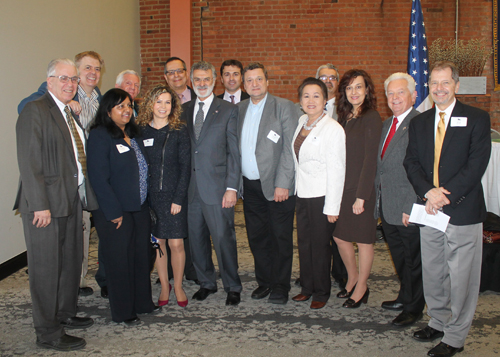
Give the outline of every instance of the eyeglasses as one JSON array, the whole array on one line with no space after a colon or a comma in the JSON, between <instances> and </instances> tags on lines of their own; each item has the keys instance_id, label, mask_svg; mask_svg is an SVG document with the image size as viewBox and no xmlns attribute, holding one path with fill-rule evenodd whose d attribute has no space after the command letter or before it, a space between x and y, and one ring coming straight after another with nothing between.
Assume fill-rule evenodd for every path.
<instances>
[{"instance_id":1,"label":"eyeglasses","mask_svg":"<svg viewBox=\"0 0 500 357\"><path fill-rule=\"evenodd\" d=\"M77 84L80 82L80 78L78 76L70 77L63 75L61 76L48 76L51 77L57 78L59 79L61 83L67 83L71 80L72 83Z\"/></svg>"},{"instance_id":2,"label":"eyeglasses","mask_svg":"<svg viewBox=\"0 0 500 357\"><path fill-rule=\"evenodd\" d=\"M320 76L319 79L323 81L329 80L332 81L336 81L338 80L337 77L333 76Z\"/></svg>"},{"instance_id":3,"label":"eyeglasses","mask_svg":"<svg viewBox=\"0 0 500 357\"><path fill-rule=\"evenodd\" d=\"M167 75L172 76L174 76L176 74L180 75L181 74L185 71L187 70L184 69L178 69L174 70L170 70L166 71Z\"/></svg>"}]
</instances>

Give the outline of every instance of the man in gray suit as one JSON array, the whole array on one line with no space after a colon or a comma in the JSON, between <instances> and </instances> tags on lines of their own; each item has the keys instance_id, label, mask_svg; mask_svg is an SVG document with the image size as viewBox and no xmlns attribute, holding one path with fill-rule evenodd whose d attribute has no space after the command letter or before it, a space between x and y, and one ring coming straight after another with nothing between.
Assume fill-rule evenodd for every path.
<instances>
[{"instance_id":1,"label":"man in gray suit","mask_svg":"<svg viewBox=\"0 0 500 357\"><path fill-rule=\"evenodd\" d=\"M188 213L189 235L192 258L200 284L200 289L193 295L193 299L201 301L217 291L216 274L212 259L211 236L219 264L220 273L227 296L226 305L236 305L240 303L240 295L242 288L238 272L237 250L234 223L234 207L236 203L241 173L237 140L237 131L238 111L235 105L214 96L213 91L216 75L214 66L202 60L192 66L190 75L197 98L184 104L181 119L186 122L191 140L191 177L188 192Z\"/></svg>"},{"instance_id":2,"label":"man in gray suit","mask_svg":"<svg viewBox=\"0 0 500 357\"><path fill-rule=\"evenodd\" d=\"M79 121L74 118L68 105L75 95L80 79L75 65L70 59L57 59L50 62L47 72L47 83L48 91L40 99L27 103L20 115L16 126L18 162L20 173L20 184L14 209L18 209L22 216L29 264L29 279L33 310L33 319L37 337L36 343L41 347L67 351L81 349L87 344L84 339L65 334L65 328L75 329L90 327L93 323L92 318L76 317L80 276L82 267L83 245L82 208L89 210L97 209L97 202L89 182L86 179L85 135Z\"/></svg>"},{"instance_id":3,"label":"man in gray suit","mask_svg":"<svg viewBox=\"0 0 500 357\"><path fill-rule=\"evenodd\" d=\"M408 144L408 127L411 120L420 113L412 108L416 97L415 82L411 76L405 73L394 73L386 79L384 85L389 106L394 114L384 122L379 146L375 184L377 203L375 207L375 218L381 217L382 226L400 282L400 290L397 298L392 301L384 301L381 307L389 310L402 311L391 323L396 326L408 326L421 319L425 301L423 295L421 258L420 251L420 234L418 226L409 223L409 216L413 205L417 199L415 191L408 179L403 164Z\"/></svg>"},{"instance_id":4,"label":"man in gray suit","mask_svg":"<svg viewBox=\"0 0 500 357\"><path fill-rule=\"evenodd\" d=\"M238 103L240 119L238 126L238 135L241 153L243 181L244 213L249 244L254 257L256 278L258 286L252 293L252 299L262 299L269 295L270 303L285 304L288 300L290 285L293 249L293 221L295 206L294 166L291 140L299 121L294 104L288 100L276 97L268 93L268 75L264 66L260 63L255 62L248 65L243 72L245 89L251 98Z\"/></svg>"}]
</instances>

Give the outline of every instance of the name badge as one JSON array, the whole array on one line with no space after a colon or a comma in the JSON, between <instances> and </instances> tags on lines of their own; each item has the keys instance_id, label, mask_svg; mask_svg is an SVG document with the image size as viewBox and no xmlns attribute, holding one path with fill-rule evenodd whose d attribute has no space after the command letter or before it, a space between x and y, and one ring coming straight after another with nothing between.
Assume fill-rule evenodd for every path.
<instances>
[{"instance_id":1,"label":"name badge","mask_svg":"<svg viewBox=\"0 0 500 357\"><path fill-rule=\"evenodd\" d=\"M154 140L154 138L150 138L150 139L143 140L143 143L145 147L153 146Z\"/></svg>"},{"instance_id":2,"label":"name badge","mask_svg":"<svg viewBox=\"0 0 500 357\"><path fill-rule=\"evenodd\" d=\"M277 133L272 130L271 130L268 135L268 136L266 137L275 143L277 143L280 137L281 136L277 134Z\"/></svg>"},{"instance_id":3,"label":"name badge","mask_svg":"<svg viewBox=\"0 0 500 357\"><path fill-rule=\"evenodd\" d=\"M467 125L467 117L451 117L451 121L450 126L453 127L466 127Z\"/></svg>"},{"instance_id":4,"label":"name badge","mask_svg":"<svg viewBox=\"0 0 500 357\"><path fill-rule=\"evenodd\" d=\"M129 149L128 147L121 144L117 144L116 146L118 151L120 154L123 153L130 151L130 147Z\"/></svg>"}]
</instances>

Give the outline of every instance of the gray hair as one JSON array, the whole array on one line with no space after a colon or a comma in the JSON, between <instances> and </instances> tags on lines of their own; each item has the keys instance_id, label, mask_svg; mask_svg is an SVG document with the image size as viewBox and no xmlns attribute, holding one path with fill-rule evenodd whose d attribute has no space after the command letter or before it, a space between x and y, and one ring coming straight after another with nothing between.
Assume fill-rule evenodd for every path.
<instances>
[{"instance_id":1,"label":"gray hair","mask_svg":"<svg viewBox=\"0 0 500 357\"><path fill-rule=\"evenodd\" d=\"M385 81L384 84L385 93L387 97L387 89L390 82L395 80L402 79L406 80L407 82L407 87L409 91L412 95L415 90L416 86L414 79L409 74L401 72L391 74Z\"/></svg>"},{"instance_id":2,"label":"gray hair","mask_svg":"<svg viewBox=\"0 0 500 357\"><path fill-rule=\"evenodd\" d=\"M192 83L193 81L193 76L194 70L200 70L207 71L211 70L213 75L213 79L215 80L217 76L216 73L215 67L211 64L208 62L204 61L200 61L193 64L190 71L190 78Z\"/></svg>"},{"instance_id":3,"label":"gray hair","mask_svg":"<svg viewBox=\"0 0 500 357\"><path fill-rule=\"evenodd\" d=\"M137 76L139 80L139 85L141 85L141 78L137 72L133 70L128 69L119 73L116 79L116 85L121 86L122 82L123 84L124 75L129 74Z\"/></svg>"},{"instance_id":4,"label":"gray hair","mask_svg":"<svg viewBox=\"0 0 500 357\"><path fill-rule=\"evenodd\" d=\"M56 58L58 59L53 59L49 64L47 70L47 77L54 76L56 71L56 67L60 64L64 64L69 65L75 67L78 76L79 72L77 67L74 62L70 59L66 58Z\"/></svg>"},{"instance_id":5,"label":"gray hair","mask_svg":"<svg viewBox=\"0 0 500 357\"><path fill-rule=\"evenodd\" d=\"M339 80L339 76L340 74L338 68L333 65L334 64L328 63L327 64L321 65L317 70L316 75L316 79L319 79L319 74L322 69L332 69L336 71L337 73L337 80Z\"/></svg>"}]
</instances>

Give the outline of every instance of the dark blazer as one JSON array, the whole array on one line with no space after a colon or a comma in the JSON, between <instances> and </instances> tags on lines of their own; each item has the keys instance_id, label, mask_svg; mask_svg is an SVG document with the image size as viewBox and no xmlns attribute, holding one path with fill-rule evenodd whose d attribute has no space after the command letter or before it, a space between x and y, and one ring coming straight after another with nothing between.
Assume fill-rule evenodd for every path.
<instances>
[{"instance_id":1,"label":"dark blazer","mask_svg":"<svg viewBox=\"0 0 500 357\"><path fill-rule=\"evenodd\" d=\"M43 82L40 86L37 91L33 93L29 96L25 98L19 103L18 108L18 114L20 114L24 107L27 103L35 100L38 99L46 93L47 93L47 82ZM101 93L98 87L94 87L97 92L98 96L98 101L100 102L102 97ZM79 102L78 90L73 100Z\"/></svg>"},{"instance_id":2,"label":"dark blazer","mask_svg":"<svg viewBox=\"0 0 500 357\"><path fill-rule=\"evenodd\" d=\"M186 122L191 140L191 178L188 193L188 201L192 202L196 188L204 203L209 205L222 204L222 199L227 188L239 189L241 170L240 157L237 140L237 131L238 111L236 106L214 96L213 101L206 116L199 138L195 140L193 118L196 99L183 104L181 117L182 121Z\"/></svg>"},{"instance_id":3,"label":"dark blazer","mask_svg":"<svg viewBox=\"0 0 500 357\"><path fill-rule=\"evenodd\" d=\"M392 125L393 116L386 119L383 123L377 158L377 171L375 179L376 204L375 207L375 218L380 217L380 199L382 199L383 205L382 207L384 219L391 225L402 225L402 213L410 214L413 205L417 199L415 192L411 184L408 180L403 164L408 144L408 128L411 120L420 113L413 108L410 112L399 126L388 146L383 159L381 159L381 154L385 140Z\"/></svg>"},{"instance_id":4,"label":"dark blazer","mask_svg":"<svg viewBox=\"0 0 500 357\"><path fill-rule=\"evenodd\" d=\"M89 180L96 187L95 191L99 203L99 207L103 212L107 220L109 221L123 216L123 211L132 212L141 211L141 206L139 180L139 171L137 159L134 149L127 144L123 138L118 139L112 138L106 128L100 126L90 131L87 147L87 164ZM144 148L142 138L137 136L135 139L141 150L146 160L148 160L147 154ZM120 144L130 149L126 152L120 153L116 147Z\"/></svg>"},{"instance_id":5,"label":"dark blazer","mask_svg":"<svg viewBox=\"0 0 500 357\"><path fill-rule=\"evenodd\" d=\"M292 139L298 124L298 117L296 108L293 102L282 98L276 97L268 93L259 127L255 153L263 192L267 200L271 201L274 200L274 192L276 187L288 189L290 197L295 194L295 171L292 147ZM238 103L239 112L238 135L239 140L238 145L241 145L241 134L250 99ZM267 137L271 130L280 136L276 144Z\"/></svg>"},{"instance_id":6,"label":"dark blazer","mask_svg":"<svg viewBox=\"0 0 500 357\"><path fill-rule=\"evenodd\" d=\"M449 222L454 225L467 225L480 223L486 219L486 210L481 180L489 161L491 150L490 125L490 118L488 113L480 109L463 104L457 100L454 108L451 117L467 117L467 123L465 127L451 126L452 121L450 117L443 144L439 166L439 174L440 186L451 192L447 196L451 204L443 206L443 212L451 217ZM419 115L411 121L409 129L409 143L404 163L408 178L412 184L418 197L419 203L424 203L423 197L430 189L434 188L433 178L435 128L435 119L436 107Z\"/></svg>"},{"instance_id":7,"label":"dark blazer","mask_svg":"<svg viewBox=\"0 0 500 357\"><path fill-rule=\"evenodd\" d=\"M240 102L246 99L249 99L250 97L246 92L242 91L241 90L241 95ZM224 97L225 92L224 92L216 97L219 97L217 98L223 99Z\"/></svg>"},{"instance_id":8,"label":"dark blazer","mask_svg":"<svg viewBox=\"0 0 500 357\"><path fill-rule=\"evenodd\" d=\"M70 131L62 114L57 105L48 92L37 100L28 103L20 115L16 125L17 143L17 150L20 174L20 183L14 208L25 214L34 211L50 210L52 217L63 217L71 215L73 205L78 189L78 170ZM98 205L91 183L87 180L86 184L87 200L87 206L89 210L97 209Z\"/></svg>"}]
</instances>

